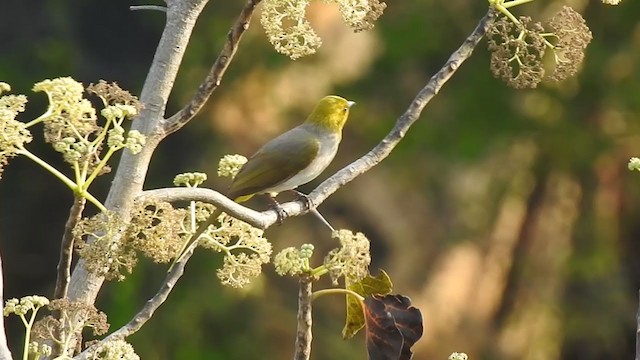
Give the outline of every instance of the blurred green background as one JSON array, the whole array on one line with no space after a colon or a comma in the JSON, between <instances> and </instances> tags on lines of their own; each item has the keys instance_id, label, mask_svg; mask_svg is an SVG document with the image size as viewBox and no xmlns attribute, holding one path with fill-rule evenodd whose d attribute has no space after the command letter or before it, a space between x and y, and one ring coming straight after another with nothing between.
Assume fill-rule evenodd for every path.
<instances>
[{"instance_id":1,"label":"blurred green background","mask_svg":"<svg viewBox=\"0 0 640 360\"><path fill-rule=\"evenodd\" d=\"M541 20L550 17L564 2L582 13L594 35L581 74L560 84L546 84L534 90L512 90L491 76L485 41L424 111L423 115L388 159L335 194L318 208L334 226L364 232L372 242L373 269L384 268L394 280L395 292L410 296L423 313L426 334L415 346L415 359L445 359L453 351L467 352L472 359L575 360L632 358L640 271L640 176L625 169L630 156L640 155L640 2L627 0L617 7L608 7L597 1L537 1L515 11ZM423 85L473 29L486 10L485 1L391 1L373 31L354 34L342 23L335 5L317 2L309 8L309 17L324 43L317 55L293 61L272 51L256 17L220 87L197 118L160 145L153 159L145 188L169 187L176 173L198 170L209 173L208 187L224 191L228 183L215 178L216 161L225 153L251 154L266 140L300 122L319 97L333 92L358 102L345 129L343 145L329 171L301 189L308 192L325 177L365 153L383 137ZM28 94L30 102L22 119L31 119L45 110L46 97L29 91L36 81L68 75L86 84L104 79L138 94L165 21L161 12L127 10L130 3L121 1L3 0L0 6L0 81L11 83L14 93ZM252 286L242 291L220 287L215 272L221 258L202 249L195 255L171 296L142 331L129 338L142 359L291 359L294 347L297 286L295 279L277 277L270 266ZM5 169L0 186L0 249L4 264L5 298L36 294L52 296L59 243L72 197L58 181L26 159L16 158ZM214 60L243 1L211 1L196 26L166 113L171 115L187 102ZM157 290L166 268L143 261L124 282L106 283L96 305L108 314L113 330L124 324ZM365 359L363 336L343 342L344 300L340 297L323 297L314 304L313 359ZM266 232L276 250L309 242L316 244L316 262L335 245L326 230L312 216L290 219ZM9 341L17 356L23 330L16 318L9 318ZM63 169L59 157L38 139L31 145L34 152ZM93 193L104 198L112 175L104 175ZM266 205L258 199L248 205L262 210ZM323 280L315 288L331 286Z\"/></svg>"}]
</instances>

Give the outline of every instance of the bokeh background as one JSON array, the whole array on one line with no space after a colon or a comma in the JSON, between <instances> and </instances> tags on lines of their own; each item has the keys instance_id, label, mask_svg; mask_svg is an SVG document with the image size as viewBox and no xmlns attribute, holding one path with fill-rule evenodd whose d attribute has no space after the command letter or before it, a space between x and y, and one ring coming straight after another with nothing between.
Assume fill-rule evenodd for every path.
<instances>
[{"instance_id":1,"label":"bokeh background","mask_svg":"<svg viewBox=\"0 0 640 360\"><path fill-rule=\"evenodd\" d=\"M425 336L415 346L415 359L445 359L452 351L465 351L475 360L632 359L640 272L640 175L626 170L628 158L640 154L640 2L628 0L616 8L585 0L539 1L516 10L542 21L566 3L582 13L594 35L580 75L560 84L546 84L534 90L512 90L491 76L485 41L424 111L423 115L388 159L329 198L319 209L334 226L364 232L372 242L373 269L384 268L392 277L396 292L410 296L424 316ZM324 43L317 55L293 61L272 51L256 18L221 85L197 119L162 143L154 156L145 188L170 187L174 174L197 170L209 173L207 186L223 191L228 184L214 175L218 158L227 153L251 154L265 141L301 121L319 97L333 92L356 101L337 159L320 179L301 188L308 192L325 177L365 153L386 134L420 88L473 29L486 10L486 2L462 0L388 2L388 8L372 31L354 34L342 22L335 5L314 1L308 15ZM34 83L46 78L70 76L87 84L104 78L138 94L164 24L164 14L151 11L130 12L125 1L2 0L0 7L0 80L11 84L14 92L30 96L25 121L45 111L45 96L29 91ZM214 274L221 258L204 250L196 254L174 292L144 329L129 339L143 359L286 359L293 353L297 283L294 279L277 277L270 266L251 287L241 290L222 288ZM5 296L52 295L59 243L72 196L57 180L26 159L13 158L0 183L0 249L4 264ZM186 103L214 60L243 1L211 1L196 26L166 113L172 114ZM143 261L126 281L106 283L96 305L108 314L113 330L124 324L157 289L166 268ZM313 359L365 359L364 339L341 340L345 301L339 296L322 298L315 303ZM291 219L267 232L276 250L309 242L316 244L316 262L335 244L324 227L312 216ZM32 145L33 152L64 169L57 155L38 139ZM21 323L9 318L9 339L15 354L20 354ZM104 198L112 175L103 176L93 193ZM249 205L262 210L266 204L257 200ZM331 286L323 280L315 288Z\"/></svg>"}]
</instances>

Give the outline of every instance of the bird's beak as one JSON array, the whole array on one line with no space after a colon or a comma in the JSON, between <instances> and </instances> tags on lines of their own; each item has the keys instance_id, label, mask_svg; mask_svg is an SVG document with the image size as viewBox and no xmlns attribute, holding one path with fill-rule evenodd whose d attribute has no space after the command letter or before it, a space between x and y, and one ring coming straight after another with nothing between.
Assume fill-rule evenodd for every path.
<instances>
[{"instance_id":1,"label":"bird's beak","mask_svg":"<svg viewBox=\"0 0 640 360\"><path fill-rule=\"evenodd\" d=\"M356 102L352 101L347 101L347 104L349 108L356 104Z\"/></svg>"}]
</instances>

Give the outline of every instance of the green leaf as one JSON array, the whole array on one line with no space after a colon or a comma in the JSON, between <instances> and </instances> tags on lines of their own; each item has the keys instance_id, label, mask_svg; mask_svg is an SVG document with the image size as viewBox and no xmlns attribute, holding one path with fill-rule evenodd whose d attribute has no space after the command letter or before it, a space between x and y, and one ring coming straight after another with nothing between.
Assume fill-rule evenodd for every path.
<instances>
[{"instance_id":1,"label":"green leaf","mask_svg":"<svg viewBox=\"0 0 640 360\"><path fill-rule=\"evenodd\" d=\"M378 276L374 277L370 275L358 282L352 283L347 282L346 287L364 297L372 295L388 295L392 290L392 283L390 278L384 270L379 270ZM343 339L351 339L356 333L364 327L365 323L363 304L360 300L352 296L346 295L346 301L347 305L346 310L346 322L343 331Z\"/></svg>"}]
</instances>

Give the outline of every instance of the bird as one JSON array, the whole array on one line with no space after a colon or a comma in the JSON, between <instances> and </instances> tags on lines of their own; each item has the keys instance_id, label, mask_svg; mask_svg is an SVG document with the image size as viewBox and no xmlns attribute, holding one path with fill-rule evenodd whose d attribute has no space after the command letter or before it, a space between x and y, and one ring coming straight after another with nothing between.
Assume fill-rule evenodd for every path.
<instances>
[{"instance_id":1,"label":"bird","mask_svg":"<svg viewBox=\"0 0 640 360\"><path fill-rule=\"evenodd\" d=\"M329 95L321 99L303 123L276 137L264 144L242 167L232 181L228 193L228 197L239 203L247 200L257 194L267 194L278 207L275 196L284 191L295 190L298 186L308 183L320 175L327 167L335 157L342 138L342 130L348 118L350 109L355 103L339 96ZM312 206L304 194L295 192L307 200L307 207Z\"/></svg>"},{"instance_id":2,"label":"bird","mask_svg":"<svg viewBox=\"0 0 640 360\"><path fill-rule=\"evenodd\" d=\"M284 191L295 190L298 186L308 183L321 174L331 162L335 156L342 138L342 130L348 118L350 109L356 103L334 95L328 95L321 99L303 123L269 141L256 151L241 168L233 179L228 192L228 197L239 203L246 201L258 194L267 194L274 204L278 218L277 223L281 224L286 214L275 199L276 194ZM203 222L185 244L179 256L174 260L174 265L184 256L204 231L216 221L222 210L218 208ZM308 209L312 208L309 198L300 192L295 192L303 198Z\"/></svg>"}]
</instances>

